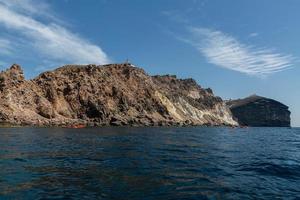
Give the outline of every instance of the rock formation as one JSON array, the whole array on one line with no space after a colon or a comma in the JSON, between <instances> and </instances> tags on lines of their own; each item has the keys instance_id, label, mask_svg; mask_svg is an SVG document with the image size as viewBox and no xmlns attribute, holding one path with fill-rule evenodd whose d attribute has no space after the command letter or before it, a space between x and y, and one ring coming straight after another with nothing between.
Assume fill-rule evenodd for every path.
<instances>
[{"instance_id":1,"label":"rock formation","mask_svg":"<svg viewBox=\"0 0 300 200\"><path fill-rule=\"evenodd\" d=\"M31 80L25 80L21 67L17 65L13 65L10 69L0 73L0 122L3 124L45 126L70 126L78 124L89 126L118 125L145 126L170 125L238 125L233 119L230 111L221 98L214 95L211 89L203 89L192 79L178 79L174 76L149 76L142 69L135 67L128 63L123 64L113 64L101 66L91 65L70 65L64 66L53 71L45 72Z\"/></svg>"},{"instance_id":2,"label":"rock formation","mask_svg":"<svg viewBox=\"0 0 300 200\"><path fill-rule=\"evenodd\" d=\"M290 112L287 106L275 100L255 95L242 99L228 101L227 103L234 117L239 123L240 125L245 126L269 127L290 127Z\"/></svg>"}]
</instances>

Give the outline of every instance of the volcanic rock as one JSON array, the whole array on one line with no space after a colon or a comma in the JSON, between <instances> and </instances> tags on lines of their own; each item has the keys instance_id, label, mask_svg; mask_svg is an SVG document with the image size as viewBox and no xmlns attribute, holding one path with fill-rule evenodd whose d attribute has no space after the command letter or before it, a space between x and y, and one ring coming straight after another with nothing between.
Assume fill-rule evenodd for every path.
<instances>
[{"instance_id":1,"label":"volcanic rock","mask_svg":"<svg viewBox=\"0 0 300 200\"><path fill-rule=\"evenodd\" d=\"M24 80L23 71L19 65L14 65L9 69L0 73L0 122L5 124L43 126L70 126L78 124L89 126L97 126L112 125L122 126L126 125L133 126L185 125L238 125L233 119L230 111L221 98L214 95L211 89L203 89L192 79L178 79L174 76L167 75L163 76L150 76L141 69L134 66L128 63L122 64L112 64L100 66L92 65L67 65L59 68L53 71L44 72L37 77L31 80Z\"/></svg>"},{"instance_id":2,"label":"volcanic rock","mask_svg":"<svg viewBox=\"0 0 300 200\"><path fill-rule=\"evenodd\" d=\"M242 99L228 101L227 104L230 108L233 115L240 125L244 126L267 127L290 127L290 112L287 106L279 102L272 99L267 98L255 95L253 95L246 98Z\"/></svg>"}]
</instances>

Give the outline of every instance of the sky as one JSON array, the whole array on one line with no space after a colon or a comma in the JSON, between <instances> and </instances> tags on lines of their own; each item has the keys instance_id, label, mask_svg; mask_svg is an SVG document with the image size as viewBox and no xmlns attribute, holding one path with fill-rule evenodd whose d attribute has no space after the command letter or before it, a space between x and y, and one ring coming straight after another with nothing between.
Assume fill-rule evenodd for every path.
<instances>
[{"instance_id":1,"label":"sky","mask_svg":"<svg viewBox=\"0 0 300 200\"><path fill-rule=\"evenodd\" d=\"M193 77L203 88L211 87L215 94L225 99L243 98L255 94L277 100L289 106L292 116L292 126L300 126L300 44L298 40L300 33L300 0L253 0L249 1L229 0L224 1L214 0L153 0L149 1L131 0L0 0L0 69L4 70L14 63L20 64L23 68L27 79L32 78L44 71L53 69L66 64L95 64L122 63L128 59L131 63L144 69L149 75L160 74L174 74L181 78Z\"/></svg>"}]
</instances>

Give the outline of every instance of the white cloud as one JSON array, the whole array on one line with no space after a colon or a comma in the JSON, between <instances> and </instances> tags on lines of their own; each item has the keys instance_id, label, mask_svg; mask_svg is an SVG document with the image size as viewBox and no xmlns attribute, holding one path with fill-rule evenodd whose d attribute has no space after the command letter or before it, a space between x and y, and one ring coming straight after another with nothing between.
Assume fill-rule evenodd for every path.
<instances>
[{"instance_id":1,"label":"white cloud","mask_svg":"<svg viewBox=\"0 0 300 200\"><path fill-rule=\"evenodd\" d=\"M12 50L10 41L8 39L0 38L0 44L1 54L5 55L9 55L13 52L10 51Z\"/></svg>"},{"instance_id":2,"label":"white cloud","mask_svg":"<svg viewBox=\"0 0 300 200\"><path fill-rule=\"evenodd\" d=\"M18 12L25 13L35 14L44 15L50 16L51 15L44 11L49 11L49 5L42 1L26 0L0 0L0 4L10 9L17 10Z\"/></svg>"},{"instance_id":3,"label":"white cloud","mask_svg":"<svg viewBox=\"0 0 300 200\"><path fill-rule=\"evenodd\" d=\"M47 4L32 0L14 0L8 1L0 0L0 24L8 31L20 35L26 39L27 45L32 47L33 57L37 54L47 59L60 64L68 63L85 64L90 63L101 64L108 63L109 61L108 57L100 47L91 43L80 36L71 32L71 31L59 24L58 20L55 19L54 15L48 14L44 14L45 12L50 13L50 10ZM41 17L47 18L48 23L42 22ZM1 51L0 54L4 52Z\"/></svg>"},{"instance_id":4,"label":"white cloud","mask_svg":"<svg viewBox=\"0 0 300 200\"><path fill-rule=\"evenodd\" d=\"M249 37L255 37L259 36L259 34L255 32L251 33L250 32Z\"/></svg>"},{"instance_id":5,"label":"white cloud","mask_svg":"<svg viewBox=\"0 0 300 200\"><path fill-rule=\"evenodd\" d=\"M244 44L240 43L237 39L220 31L202 28L190 28L189 30L192 35L192 39L188 39L188 42L197 48L204 56L208 61L208 62L224 68L237 71L251 75L263 76L288 69L292 66L294 58L290 55L285 55L280 53L276 53L274 50L266 48L259 48Z\"/></svg>"}]
</instances>

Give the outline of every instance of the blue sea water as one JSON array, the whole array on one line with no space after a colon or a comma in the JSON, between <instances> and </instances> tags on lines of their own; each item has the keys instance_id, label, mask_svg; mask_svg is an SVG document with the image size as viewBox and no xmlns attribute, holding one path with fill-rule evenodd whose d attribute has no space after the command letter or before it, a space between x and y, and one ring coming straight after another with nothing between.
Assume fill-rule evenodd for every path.
<instances>
[{"instance_id":1,"label":"blue sea water","mask_svg":"<svg viewBox=\"0 0 300 200\"><path fill-rule=\"evenodd\" d=\"M138 199L156 200L161 199L293 199L300 199L300 129L294 128L206 128L202 127L180 128L118 128L97 128L75 129L51 128L0 128L0 199Z\"/></svg>"}]
</instances>

